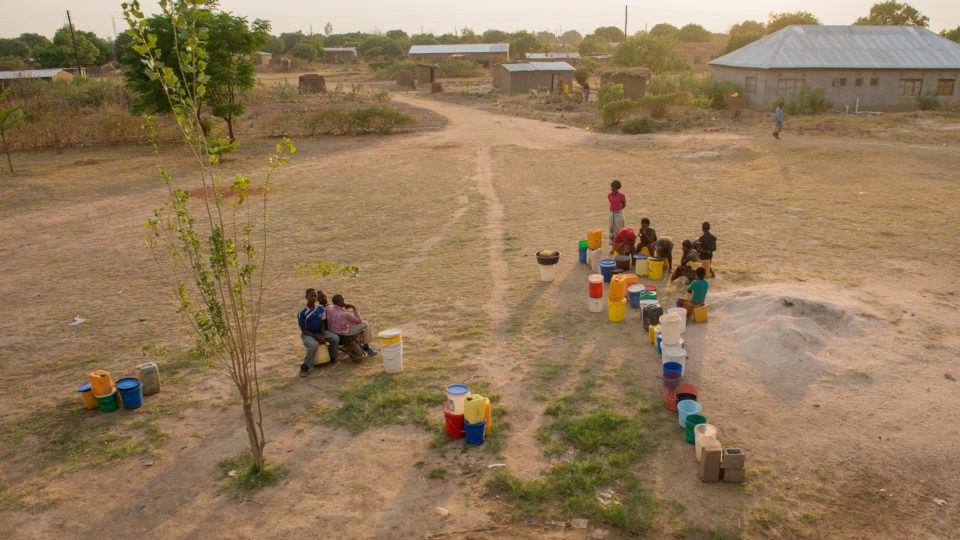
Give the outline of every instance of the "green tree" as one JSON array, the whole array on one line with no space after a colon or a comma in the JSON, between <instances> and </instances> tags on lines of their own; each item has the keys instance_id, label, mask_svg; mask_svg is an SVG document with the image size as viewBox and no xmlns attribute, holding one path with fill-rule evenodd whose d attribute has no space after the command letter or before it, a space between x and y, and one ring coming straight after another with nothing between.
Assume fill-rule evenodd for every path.
<instances>
[{"instance_id":1,"label":"green tree","mask_svg":"<svg viewBox=\"0 0 960 540\"><path fill-rule=\"evenodd\" d=\"M209 7L209 2L197 0L176 3L177 9L187 10L183 16L195 21L205 37L206 63L205 73L208 80L203 84L196 111L200 115L204 106L210 106L213 115L226 121L230 142L235 141L234 120L245 111L240 99L242 93L252 88L256 82L254 66L249 57L266 43L270 23L259 19L250 24L245 17L238 17L226 12L213 12ZM151 69L142 62L142 51L132 47L122 60L130 69L125 75L125 84L137 94L132 104L133 112L141 114L153 114L171 111L165 86L151 76ZM180 41L175 48L175 27L169 15L158 15L143 19L143 34L153 36L154 45L164 56L159 61L185 85L194 76L178 59L185 56L187 44ZM187 4L194 6L188 9L180 4ZM172 6L167 12L176 13Z\"/></svg>"},{"instance_id":2,"label":"green tree","mask_svg":"<svg viewBox=\"0 0 960 540\"><path fill-rule=\"evenodd\" d=\"M855 21L854 25L902 25L924 27L929 26L929 18L921 13L916 9L908 4L896 2L895 0L890 0L874 4L871 8L868 16L859 18Z\"/></svg>"},{"instance_id":3,"label":"green tree","mask_svg":"<svg viewBox=\"0 0 960 540\"><path fill-rule=\"evenodd\" d=\"M2 142L10 170L12 175L14 171L10 151L5 138L5 133L19 125L23 119L22 111L19 105L11 107L3 107L10 89L0 92L0 142Z\"/></svg>"},{"instance_id":4,"label":"green tree","mask_svg":"<svg viewBox=\"0 0 960 540\"><path fill-rule=\"evenodd\" d=\"M943 30L940 35L956 42L960 43L960 25L958 27L952 30Z\"/></svg>"},{"instance_id":5,"label":"green tree","mask_svg":"<svg viewBox=\"0 0 960 540\"><path fill-rule=\"evenodd\" d=\"M574 30L570 30L563 33L559 38L560 42L566 46L573 47L578 47L580 43L583 39L583 37L578 31Z\"/></svg>"},{"instance_id":6,"label":"green tree","mask_svg":"<svg viewBox=\"0 0 960 540\"><path fill-rule=\"evenodd\" d=\"M677 27L668 23L658 23L651 28L649 32L650 36L669 38L675 38L679 30Z\"/></svg>"},{"instance_id":7,"label":"green tree","mask_svg":"<svg viewBox=\"0 0 960 540\"><path fill-rule=\"evenodd\" d=\"M459 42L466 44L475 44L481 42L481 37L475 31L468 27L464 27L460 29L460 37Z\"/></svg>"},{"instance_id":8,"label":"green tree","mask_svg":"<svg viewBox=\"0 0 960 540\"><path fill-rule=\"evenodd\" d=\"M96 64L100 56L100 50L83 35L79 33L76 37L77 45L77 54L74 52L70 29L65 25L56 31L52 43L31 52L41 67L49 68L73 66L77 64L77 55L81 66L87 66Z\"/></svg>"},{"instance_id":9,"label":"green tree","mask_svg":"<svg viewBox=\"0 0 960 540\"><path fill-rule=\"evenodd\" d=\"M589 35L580 42L578 46L578 50L581 55L596 55L609 53L609 46L607 42L598 37L593 35Z\"/></svg>"},{"instance_id":10,"label":"green tree","mask_svg":"<svg viewBox=\"0 0 960 540\"><path fill-rule=\"evenodd\" d=\"M386 37L395 41L404 41L409 40L409 35L404 31L400 29L393 30L389 30L384 34Z\"/></svg>"},{"instance_id":11,"label":"green tree","mask_svg":"<svg viewBox=\"0 0 960 540\"><path fill-rule=\"evenodd\" d=\"M751 20L746 20L740 23L732 25L728 31L729 36L732 37L743 34L759 34L763 35L767 33L765 24L764 23Z\"/></svg>"},{"instance_id":12,"label":"green tree","mask_svg":"<svg viewBox=\"0 0 960 540\"><path fill-rule=\"evenodd\" d=\"M301 41L294 46L293 48L289 50L289 54L294 57L311 62L317 61L321 53L313 44L305 41Z\"/></svg>"},{"instance_id":13,"label":"green tree","mask_svg":"<svg viewBox=\"0 0 960 540\"><path fill-rule=\"evenodd\" d=\"M0 38L0 57L14 57L25 61L30 59L31 53L31 49L27 43L17 38Z\"/></svg>"},{"instance_id":14,"label":"green tree","mask_svg":"<svg viewBox=\"0 0 960 540\"><path fill-rule=\"evenodd\" d=\"M451 33L446 33L437 37L438 44L457 44L460 42L458 36Z\"/></svg>"},{"instance_id":15,"label":"green tree","mask_svg":"<svg viewBox=\"0 0 960 540\"><path fill-rule=\"evenodd\" d=\"M361 56L373 58L383 58L389 62L404 57L409 48L386 36L370 36L362 41L358 48L358 52Z\"/></svg>"},{"instance_id":16,"label":"green tree","mask_svg":"<svg viewBox=\"0 0 960 540\"><path fill-rule=\"evenodd\" d=\"M548 47L557 47L560 43L559 39L554 33L547 31L541 31L536 33L536 38L543 44Z\"/></svg>"},{"instance_id":17,"label":"green tree","mask_svg":"<svg viewBox=\"0 0 960 540\"><path fill-rule=\"evenodd\" d=\"M726 54L747 45L764 37L767 34L763 33L739 32L731 35L720 54Z\"/></svg>"},{"instance_id":18,"label":"green tree","mask_svg":"<svg viewBox=\"0 0 960 540\"><path fill-rule=\"evenodd\" d=\"M505 43L510 41L510 37L508 33L500 30L491 29L484 31L481 37L481 41L488 44L493 43Z\"/></svg>"},{"instance_id":19,"label":"green tree","mask_svg":"<svg viewBox=\"0 0 960 540\"><path fill-rule=\"evenodd\" d=\"M707 30L701 25L692 23L683 26L677 33L677 39L682 42L709 42L712 38L712 33Z\"/></svg>"},{"instance_id":20,"label":"green tree","mask_svg":"<svg viewBox=\"0 0 960 540\"><path fill-rule=\"evenodd\" d=\"M266 43L262 49L264 52L268 52L273 55L278 56L282 54L286 51L284 42L278 36L269 35Z\"/></svg>"},{"instance_id":21,"label":"green tree","mask_svg":"<svg viewBox=\"0 0 960 540\"><path fill-rule=\"evenodd\" d=\"M433 34L425 33L420 34L415 34L411 36L410 41L411 45L429 45L438 44L437 38Z\"/></svg>"},{"instance_id":22,"label":"green tree","mask_svg":"<svg viewBox=\"0 0 960 540\"><path fill-rule=\"evenodd\" d=\"M675 42L667 38L660 38L648 35L644 35L627 39L614 50L611 63L618 66L631 67L645 67L656 73L690 70L690 65L683 56L679 53Z\"/></svg>"},{"instance_id":23,"label":"green tree","mask_svg":"<svg viewBox=\"0 0 960 540\"><path fill-rule=\"evenodd\" d=\"M23 33L16 39L18 39L24 42L29 46L31 50L35 50L53 44L46 36L34 33Z\"/></svg>"},{"instance_id":24,"label":"green tree","mask_svg":"<svg viewBox=\"0 0 960 540\"><path fill-rule=\"evenodd\" d=\"M520 31L512 35L509 42L511 55L517 58L524 58L526 53L533 52L541 52L547 49L544 44L540 42L534 34L526 31Z\"/></svg>"},{"instance_id":25,"label":"green tree","mask_svg":"<svg viewBox=\"0 0 960 540\"><path fill-rule=\"evenodd\" d=\"M593 35L603 40L607 43L618 43L624 40L625 36L622 29L615 26L603 26L605 27L600 27L594 30Z\"/></svg>"},{"instance_id":26,"label":"green tree","mask_svg":"<svg viewBox=\"0 0 960 540\"><path fill-rule=\"evenodd\" d=\"M281 33L279 36L279 40L283 42L283 51L291 51L295 46L306 38L306 36L301 30L296 32L291 32Z\"/></svg>"},{"instance_id":27,"label":"green tree","mask_svg":"<svg viewBox=\"0 0 960 540\"><path fill-rule=\"evenodd\" d=\"M80 35L96 47L99 52L96 62L99 66L105 64L111 61L115 58L113 45L108 40L97 37L96 33L77 30L76 32L79 39Z\"/></svg>"},{"instance_id":28,"label":"green tree","mask_svg":"<svg viewBox=\"0 0 960 540\"><path fill-rule=\"evenodd\" d=\"M766 28L767 33L771 34L789 25L820 25L821 23L819 19L811 13L802 11L795 12L774 14L770 15Z\"/></svg>"}]
</instances>

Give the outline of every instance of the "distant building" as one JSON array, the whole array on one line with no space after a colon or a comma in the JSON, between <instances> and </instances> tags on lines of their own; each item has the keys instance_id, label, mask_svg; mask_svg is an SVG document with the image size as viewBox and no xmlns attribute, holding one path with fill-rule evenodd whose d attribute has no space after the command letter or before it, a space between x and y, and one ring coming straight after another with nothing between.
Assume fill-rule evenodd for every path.
<instances>
[{"instance_id":1,"label":"distant building","mask_svg":"<svg viewBox=\"0 0 960 540\"><path fill-rule=\"evenodd\" d=\"M0 90L4 89L11 85L33 80L48 81L72 80L74 76L71 72L64 68L51 68L49 69L39 69L4 71L0 71Z\"/></svg>"},{"instance_id":2,"label":"distant building","mask_svg":"<svg viewBox=\"0 0 960 540\"><path fill-rule=\"evenodd\" d=\"M580 58L580 54L577 52L548 52L544 53L526 53L525 57L529 61L575 61Z\"/></svg>"},{"instance_id":3,"label":"distant building","mask_svg":"<svg viewBox=\"0 0 960 540\"><path fill-rule=\"evenodd\" d=\"M328 64L349 63L356 60L358 56L357 49L354 47L325 47L323 51L323 61Z\"/></svg>"},{"instance_id":4,"label":"distant building","mask_svg":"<svg viewBox=\"0 0 960 540\"><path fill-rule=\"evenodd\" d=\"M709 62L713 80L734 82L743 88L742 100L748 107L767 111L776 100L793 98L802 87L809 86L823 87L834 108L858 108L862 110L908 110L917 108L917 95L933 95L952 108L960 106L957 81L960 77L960 45L923 28L902 26L818 26L797 25L786 27L768 36Z\"/></svg>"},{"instance_id":5,"label":"distant building","mask_svg":"<svg viewBox=\"0 0 960 540\"><path fill-rule=\"evenodd\" d=\"M573 88L573 74L575 70L572 66L564 62L532 62L530 63L498 64L494 69L494 85L496 89L505 94L520 93L526 93L532 90L542 89L553 92L560 86L565 85L569 88Z\"/></svg>"},{"instance_id":6,"label":"distant building","mask_svg":"<svg viewBox=\"0 0 960 540\"><path fill-rule=\"evenodd\" d=\"M600 78L601 86L608 84L619 84L623 85L624 91L624 97L632 99L638 99L644 97L646 88L651 78L651 73L649 69L640 67L632 68L601 68L595 72Z\"/></svg>"},{"instance_id":7,"label":"distant building","mask_svg":"<svg viewBox=\"0 0 960 540\"><path fill-rule=\"evenodd\" d=\"M269 65L272 60L272 54L268 52L259 51L253 54L253 61L255 65Z\"/></svg>"},{"instance_id":8,"label":"distant building","mask_svg":"<svg viewBox=\"0 0 960 540\"><path fill-rule=\"evenodd\" d=\"M461 44L439 45L412 45L408 54L411 59L420 61L459 58L471 59L492 65L496 63L509 61L509 44L505 43L497 44Z\"/></svg>"}]
</instances>

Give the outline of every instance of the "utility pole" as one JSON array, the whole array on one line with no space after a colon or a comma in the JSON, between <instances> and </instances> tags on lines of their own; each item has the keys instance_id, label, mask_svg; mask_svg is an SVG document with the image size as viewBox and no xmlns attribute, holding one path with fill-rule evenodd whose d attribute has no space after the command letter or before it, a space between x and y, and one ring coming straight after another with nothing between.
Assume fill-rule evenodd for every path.
<instances>
[{"instance_id":1,"label":"utility pole","mask_svg":"<svg viewBox=\"0 0 960 540\"><path fill-rule=\"evenodd\" d=\"M115 19L114 15L111 15L111 20L113 32L113 37L115 41L117 37L117 33Z\"/></svg>"},{"instance_id":2,"label":"utility pole","mask_svg":"<svg viewBox=\"0 0 960 540\"><path fill-rule=\"evenodd\" d=\"M628 11L628 7L629 6L625 5L624 28L624 34L625 38L628 36L627 31Z\"/></svg>"},{"instance_id":3,"label":"utility pole","mask_svg":"<svg viewBox=\"0 0 960 540\"><path fill-rule=\"evenodd\" d=\"M77 44L76 37L69 10L67 10L66 13L68 19L68 23L72 39L73 47L75 53L75 57L77 70L77 79L82 75L81 65Z\"/></svg>"}]
</instances>

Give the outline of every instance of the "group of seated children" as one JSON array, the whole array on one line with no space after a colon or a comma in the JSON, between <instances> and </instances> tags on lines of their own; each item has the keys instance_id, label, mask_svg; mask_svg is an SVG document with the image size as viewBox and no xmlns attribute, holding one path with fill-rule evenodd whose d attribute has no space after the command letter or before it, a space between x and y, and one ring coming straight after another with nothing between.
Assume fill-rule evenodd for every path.
<instances>
[{"instance_id":1,"label":"group of seated children","mask_svg":"<svg viewBox=\"0 0 960 540\"><path fill-rule=\"evenodd\" d=\"M309 287L305 294L307 305L298 312L298 320L303 344L307 350L300 368L300 377L306 377L310 369L314 367L317 351L322 344L327 346L331 365L336 363L340 346L344 346L353 362L359 362L365 357L378 354L370 346L372 334L367 323L363 321L356 307L346 303L343 296L339 294L334 295L330 306L324 292Z\"/></svg>"}]
</instances>

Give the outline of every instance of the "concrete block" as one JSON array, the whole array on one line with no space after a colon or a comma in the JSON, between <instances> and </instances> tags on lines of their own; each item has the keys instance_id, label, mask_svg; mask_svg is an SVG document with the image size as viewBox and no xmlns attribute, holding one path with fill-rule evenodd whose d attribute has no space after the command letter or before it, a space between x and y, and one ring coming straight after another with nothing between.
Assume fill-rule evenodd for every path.
<instances>
[{"instance_id":1,"label":"concrete block","mask_svg":"<svg viewBox=\"0 0 960 540\"><path fill-rule=\"evenodd\" d=\"M729 447L723 448L722 461L722 468L737 469L743 469L745 466L745 461L746 453L742 448Z\"/></svg>"},{"instance_id":2,"label":"concrete block","mask_svg":"<svg viewBox=\"0 0 960 540\"><path fill-rule=\"evenodd\" d=\"M721 471L722 480L725 482L736 483L742 483L745 478L745 470L741 468L739 469L730 468L726 468Z\"/></svg>"},{"instance_id":3,"label":"concrete block","mask_svg":"<svg viewBox=\"0 0 960 540\"><path fill-rule=\"evenodd\" d=\"M706 482L716 482L720 480L720 467L721 463L722 449L719 442L712 441L701 448L701 459L699 466L698 475L701 481Z\"/></svg>"}]
</instances>

